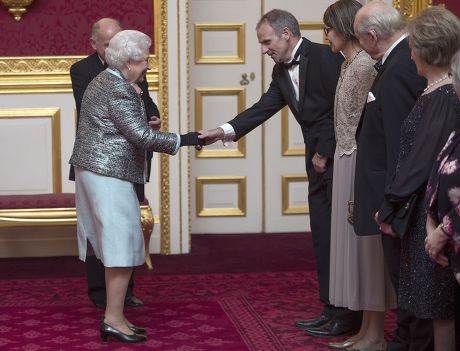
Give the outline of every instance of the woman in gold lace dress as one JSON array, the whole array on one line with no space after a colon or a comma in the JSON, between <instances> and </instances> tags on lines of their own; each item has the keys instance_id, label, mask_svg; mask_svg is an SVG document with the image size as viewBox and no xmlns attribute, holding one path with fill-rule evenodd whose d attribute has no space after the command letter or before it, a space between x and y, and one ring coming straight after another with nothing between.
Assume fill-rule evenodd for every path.
<instances>
[{"instance_id":1,"label":"woman in gold lace dress","mask_svg":"<svg viewBox=\"0 0 460 351\"><path fill-rule=\"evenodd\" d=\"M327 8L323 18L325 25L325 32L334 52L342 52L345 58L336 90L334 115L335 121L336 147L334 163L331 233L330 279L330 303L338 307L344 307L356 311L364 311L359 333L340 343L330 343L331 347L341 348L350 347L354 350L384 350L386 346L384 339L384 320L385 310L396 307L396 297L388 275L385 271L382 244L380 236L357 236L350 221L353 201L356 148L355 134L368 93L376 74L374 62L366 52L362 50L353 32L353 25L355 14L362 6L357 0L339 0Z\"/></svg>"}]
</instances>

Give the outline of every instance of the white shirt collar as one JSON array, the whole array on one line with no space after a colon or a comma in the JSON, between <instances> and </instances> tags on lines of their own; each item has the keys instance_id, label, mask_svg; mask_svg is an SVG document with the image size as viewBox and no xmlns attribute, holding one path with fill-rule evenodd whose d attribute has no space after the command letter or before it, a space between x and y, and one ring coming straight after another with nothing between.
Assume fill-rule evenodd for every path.
<instances>
[{"instance_id":1,"label":"white shirt collar","mask_svg":"<svg viewBox=\"0 0 460 351\"><path fill-rule=\"evenodd\" d=\"M291 54L291 58L290 59L287 63L289 63L293 61L294 59L294 57L303 40L302 36L294 48Z\"/></svg>"},{"instance_id":2,"label":"white shirt collar","mask_svg":"<svg viewBox=\"0 0 460 351\"><path fill-rule=\"evenodd\" d=\"M390 46L384 54L381 60L383 64L390 54L393 49L403 40L409 35L406 33L404 33L399 39L394 42L392 46Z\"/></svg>"}]
</instances>

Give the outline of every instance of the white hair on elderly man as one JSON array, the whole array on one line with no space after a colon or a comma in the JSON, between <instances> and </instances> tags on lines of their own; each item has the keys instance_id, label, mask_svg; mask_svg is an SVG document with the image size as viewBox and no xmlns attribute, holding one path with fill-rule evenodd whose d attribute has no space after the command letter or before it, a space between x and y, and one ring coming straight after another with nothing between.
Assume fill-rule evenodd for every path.
<instances>
[{"instance_id":1,"label":"white hair on elderly man","mask_svg":"<svg viewBox=\"0 0 460 351\"><path fill-rule=\"evenodd\" d=\"M151 45L151 39L145 34L139 31L133 30L123 30L114 35L114 37L110 40L108 48L106 50L106 60L109 66L119 69L123 68L127 63L130 60L140 61L145 59L145 55L148 51Z\"/></svg>"}]
</instances>

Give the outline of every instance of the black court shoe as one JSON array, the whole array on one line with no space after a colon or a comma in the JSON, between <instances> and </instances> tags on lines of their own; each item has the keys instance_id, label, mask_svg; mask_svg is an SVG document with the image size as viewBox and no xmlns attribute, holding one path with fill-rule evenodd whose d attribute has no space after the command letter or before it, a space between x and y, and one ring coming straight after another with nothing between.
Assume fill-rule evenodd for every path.
<instances>
[{"instance_id":1,"label":"black court shoe","mask_svg":"<svg viewBox=\"0 0 460 351\"><path fill-rule=\"evenodd\" d=\"M143 342L147 341L147 337L144 335L139 335L135 333L131 334L126 334L116 329L109 325L104 322L101 322L100 327L100 337L103 342L108 342L109 336L114 338L124 343L136 343Z\"/></svg>"},{"instance_id":2,"label":"black court shoe","mask_svg":"<svg viewBox=\"0 0 460 351\"><path fill-rule=\"evenodd\" d=\"M137 334L146 334L146 329L144 328L132 325L128 325L128 328L132 331Z\"/></svg>"}]
</instances>

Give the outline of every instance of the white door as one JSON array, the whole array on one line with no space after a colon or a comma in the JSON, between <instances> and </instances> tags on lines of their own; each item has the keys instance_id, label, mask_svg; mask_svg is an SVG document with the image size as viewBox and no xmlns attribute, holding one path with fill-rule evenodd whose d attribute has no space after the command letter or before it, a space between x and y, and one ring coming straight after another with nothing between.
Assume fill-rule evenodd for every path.
<instances>
[{"instance_id":1,"label":"white door","mask_svg":"<svg viewBox=\"0 0 460 351\"><path fill-rule=\"evenodd\" d=\"M189 4L190 62L190 103L191 129L214 128L226 122L258 100L262 92L261 77L261 56L255 30L256 23L261 14L261 1L249 0L191 0ZM220 142L206 147L200 152L192 151L191 164L191 233L219 233L262 232L262 169L261 128L257 128L248 137L225 148Z\"/></svg>"}]
</instances>

